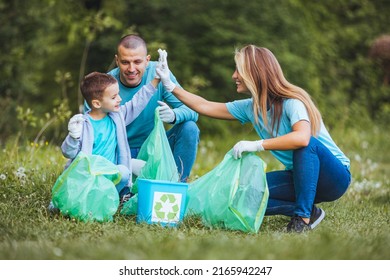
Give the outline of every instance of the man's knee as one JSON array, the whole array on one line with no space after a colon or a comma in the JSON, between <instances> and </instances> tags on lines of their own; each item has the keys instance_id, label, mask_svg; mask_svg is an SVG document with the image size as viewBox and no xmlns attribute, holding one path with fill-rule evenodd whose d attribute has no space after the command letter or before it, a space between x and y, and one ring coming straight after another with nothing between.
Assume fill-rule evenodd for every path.
<instances>
[{"instance_id":1,"label":"man's knee","mask_svg":"<svg viewBox=\"0 0 390 280\"><path fill-rule=\"evenodd\" d=\"M128 186L130 182L131 174L129 168L123 165L117 165L118 168L121 175L121 180L116 186L116 188L119 194L125 193L129 191L129 187Z\"/></svg>"},{"instance_id":2,"label":"man's knee","mask_svg":"<svg viewBox=\"0 0 390 280\"><path fill-rule=\"evenodd\" d=\"M194 121L188 121L182 123L181 134L182 137L187 137L191 139L196 139L196 144L199 140L199 137L200 131L197 125Z\"/></svg>"}]
</instances>

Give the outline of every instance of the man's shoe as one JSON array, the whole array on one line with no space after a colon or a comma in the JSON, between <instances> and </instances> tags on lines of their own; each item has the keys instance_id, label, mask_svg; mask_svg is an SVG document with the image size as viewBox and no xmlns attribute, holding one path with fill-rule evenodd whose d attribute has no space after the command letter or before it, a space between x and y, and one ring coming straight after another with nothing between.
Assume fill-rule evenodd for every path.
<instances>
[{"instance_id":1,"label":"man's shoe","mask_svg":"<svg viewBox=\"0 0 390 280\"><path fill-rule=\"evenodd\" d=\"M134 194L130 192L120 197L120 206L121 206L125 203L129 201L132 196L133 198Z\"/></svg>"},{"instance_id":2,"label":"man's shoe","mask_svg":"<svg viewBox=\"0 0 390 280\"><path fill-rule=\"evenodd\" d=\"M324 219L325 215L325 211L322 209L315 206L313 206L312 213L311 213L309 225L310 229L313 229Z\"/></svg>"},{"instance_id":3,"label":"man's shoe","mask_svg":"<svg viewBox=\"0 0 390 280\"><path fill-rule=\"evenodd\" d=\"M297 216L293 216L287 226L287 232L291 232L300 233L307 231L311 229L309 225L305 223L301 217Z\"/></svg>"}]
</instances>

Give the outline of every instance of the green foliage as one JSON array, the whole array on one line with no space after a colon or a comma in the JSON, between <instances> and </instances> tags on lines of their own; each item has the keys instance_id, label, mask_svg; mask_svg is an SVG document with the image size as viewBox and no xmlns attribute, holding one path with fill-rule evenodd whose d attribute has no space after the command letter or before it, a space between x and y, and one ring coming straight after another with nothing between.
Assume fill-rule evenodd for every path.
<instances>
[{"instance_id":1,"label":"green foliage","mask_svg":"<svg viewBox=\"0 0 390 280\"><path fill-rule=\"evenodd\" d=\"M84 223L57 215L51 216L46 209L51 198L51 189L61 172L66 161L62 156L58 147L45 143L25 145L16 141L9 141L0 152L0 259L110 259L114 260L121 259L222 259L274 259L357 260L361 259L376 260L388 260L390 256L390 236L388 231L390 204L390 179L387 171L390 166L389 159L384 151L388 151L390 147L387 137L378 127L372 126L363 132L357 129L335 129L332 136L350 158L353 178L352 184L346 194L335 202L319 204L326 210L326 218L314 231L301 235L289 234L283 231L289 219L281 216L266 216L258 234L252 234L204 227L197 217L186 218L178 228L163 228L157 225L137 224L134 216L114 215L114 222L100 223ZM224 155L235 143L233 137L226 139L209 138L201 143L192 180L210 170L222 160ZM260 153L268 165L267 170L280 169L266 154ZM234 136L238 139L250 137L250 134Z\"/></svg>"},{"instance_id":2,"label":"green foliage","mask_svg":"<svg viewBox=\"0 0 390 280\"><path fill-rule=\"evenodd\" d=\"M17 119L21 124L21 128L17 134L17 138L23 141L27 141L35 135L34 144L38 143L40 140L44 141L48 139L59 138L60 135L63 138L66 134L66 130L62 129L62 125L68 122L71 115L71 111L69 109L68 100L66 99L61 103L52 109L52 113L46 112L44 116L38 117L34 111L30 108L24 108L20 106L16 106ZM38 132L34 132L37 127L41 128ZM46 132L44 139L39 138Z\"/></svg>"},{"instance_id":3,"label":"green foliage","mask_svg":"<svg viewBox=\"0 0 390 280\"><path fill-rule=\"evenodd\" d=\"M27 1L18 0L10 1L0 0L0 35L3 50L0 54L0 108L2 115L0 122L0 136L2 140L24 128L15 125L11 120L16 114L17 106L33 109L38 115L44 114L67 98L70 109L73 113L79 112L82 101L78 88L80 77L92 71L106 71L115 66L113 60L118 39L126 33L138 33L146 39L152 59L157 59L156 50L160 47L166 48L169 53L170 67L182 85L211 100L224 102L246 97L237 95L231 79L234 68L233 53L235 48L251 43L269 48L278 58L288 80L304 88L313 96L329 126L354 125L365 124L365 117L386 124L389 119L389 86L383 85L383 67L378 61L372 61L368 55L370 47L376 38L384 34L390 34L387 16L390 12L390 6L388 0L342 0L316 1L294 0L259 1L251 0L244 3L231 1L179 0L174 2L158 0L148 1L122 0L115 1L115 5L106 0L76 1L35 0ZM214 134L229 135L228 127L239 128L239 124L228 124L202 117L199 122L203 134Z\"/></svg>"},{"instance_id":4,"label":"green foliage","mask_svg":"<svg viewBox=\"0 0 390 280\"><path fill-rule=\"evenodd\" d=\"M383 70L378 62L369 60L368 51L375 38L390 33L388 22L390 7L388 0L337 0L319 1L289 0L236 2L232 1L180 0L175 2L159 0L147 1L123 0L113 1L0 0L0 37L2 42L0 56L0 146L0 259L324 259L389 259L389 205L390 197L388 172L390 164L387 152L390 148L386 133L390 116L390 87L383 84ZM282 217L266 217L258 235L204 228L198 219L188 219L177 229L135 224L135 218L117 215L112 223L83 223L48 214L46 208L51 198L50 190L66 162L56 145L63 140L70 115L79 111L80 99L78 88L80 76L92 71L106 71L112 68L116 45L120 37L128 33L138 33L146 39L152 59L157 59L156 51L160 46L168 50L170 67L184 87L211 100L225 102L243 97L237 95L231 78L234 68L233 53L235 48L250 43L270 48L278 58L288 80L306 89L318 104L332 136L352 161L353 182L347 194L336 202L323 204L327 215L320 227L307 235L287 235L282 230L288 220ZM198 156L192 175L193 180L211 170L240 139L253 140L257 137L250 126L200 117L201 139ZM269 171L283 168L267 153L261 153ZM373 122L384 124L377 127Z\"/></svg>"}]
</instances>

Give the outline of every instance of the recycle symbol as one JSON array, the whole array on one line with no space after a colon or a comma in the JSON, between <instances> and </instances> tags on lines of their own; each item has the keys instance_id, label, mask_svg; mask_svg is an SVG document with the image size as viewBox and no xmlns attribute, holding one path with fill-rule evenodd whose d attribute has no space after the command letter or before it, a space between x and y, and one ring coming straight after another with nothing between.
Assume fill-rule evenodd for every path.
<instances>
[{"instance_id":1,"label":"recycle symbol","mask_svg":"<svg viewBox=\"0 0 390 280\"><path fill-rule=\"evenodd\" d=\"M172 220L176 218L178 211L179 213L180 208L177 202L176 198L174 194L164 194L160 197L160 201L157 201L154 205L154 209L157 217L162 220L169 219L167 220Z\"/></svg>"}]
</instances>

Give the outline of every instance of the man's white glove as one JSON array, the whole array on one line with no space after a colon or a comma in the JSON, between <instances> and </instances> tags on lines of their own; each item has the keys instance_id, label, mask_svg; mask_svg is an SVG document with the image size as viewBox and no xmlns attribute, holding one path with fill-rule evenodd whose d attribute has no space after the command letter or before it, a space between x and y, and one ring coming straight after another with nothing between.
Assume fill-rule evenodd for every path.
<instances>
[{"instance_id":1,"label":"man's white glove","mask_svg":"<svg viewBox=\"0 0 390 280\"><path fill-rule=\"evenodd\" d=\"M133 175L139 176L142 168L143 168L146 163L145 161L137 159L133 159L132 157L131 161L132 169L132 174L135 174Z\"/></svg>"},{"instance_id":2,"label":"man's white glove","mask_svg":"<svg viewBox=\"0 0 390 280\"><path fill-rule=\"evenodd\" d=\"M243 152L251 152L264 151L263 145L262 147L263 140L258 140L256 141L239 141L233 148L233 155L235 159L240 158L241 158Z\"/></svg>"},{"instance_id":3,"label":"man's white glove","mask_svg":"<svg viewBox=\"0 0 390 280\"><path fill-rule=\"evenodd\" d=\"M160 104L159 111L159 116L162 121L168 123L173 123L176 119L176 117L174 111L165 103L161 101L158 101L159 106Z\"/></svg>"},{"instance_id":4,"label":"man's white glove","mask_svg":"<svg viewBox=\"0 0 390 280\"><path fill-rule=\"evenodd\" d=\"M68 128L69 134L72 138L77 139L81 137L83 126L84 119L82 114L75 114L70 120L68 124Z\"/></svg>"},{"instance_id":5,"label":"man's white glove","mask_svg":"<svg viewBox=\"0 0 390 280\"><path fill-rule=\"evenodd\" d=\"M176 84L171 81L170 78L170 72L167 61L167 52L164 50L158 49L159 57L158 63L156 69L156 77L159 77L164 87L168 92L172 92L176 86Z\"/></svg>"}]
</instances>

